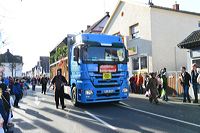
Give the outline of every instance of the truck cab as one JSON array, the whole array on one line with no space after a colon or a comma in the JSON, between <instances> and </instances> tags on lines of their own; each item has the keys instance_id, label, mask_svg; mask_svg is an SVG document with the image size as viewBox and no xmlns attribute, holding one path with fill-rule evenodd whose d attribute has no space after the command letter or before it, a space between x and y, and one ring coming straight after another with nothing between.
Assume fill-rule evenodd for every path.
<instances>
[{"instance_id":1,"label":"truck cab","mask_svg":"<svg viewBox=\"0 0 200 133\"><path fill-rule=\"evenodd\" d=\"M121 38L118 36L114 36L99 34L81 34L76 37L75 44L70 48L69 61L69 78L70 88L69 95L71 96L72 102L75 106L81 103L88 103L105 102L118 101L122 100L127 99L129 94L127 77L128 79L127 60L128 53L123 43Z\"/></svg>"}]
</instances>

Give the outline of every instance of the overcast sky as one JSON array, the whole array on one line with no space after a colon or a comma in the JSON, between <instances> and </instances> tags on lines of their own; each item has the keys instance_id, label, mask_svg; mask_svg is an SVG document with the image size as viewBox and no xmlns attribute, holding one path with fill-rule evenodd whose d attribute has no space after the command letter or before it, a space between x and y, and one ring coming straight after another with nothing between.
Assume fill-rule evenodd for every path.
<instances>
[{"instance_id":1,"label":"overcast sky","mask_svg":"<svg viewBox=\"0 0 200 133\"><path fill-rule=\"evenodd\" d=\"M0 46L0 53L4 53L6 49L10 49L11 53L23 56L24 67L23 68L24 71L31 70L32 67L34 67L39 59L39 56L49 56L49 51L53 49L58 43L62 41L67 34L74 33L78 33L82 30L86 29L87 25L91 25L99 19L105 15L105 11L108 11L112 13L118 2L118 0L21 0L4 0L0 0L0 30L3 40L7 39L6 40L7 46ZM200 12L200 0L176 0L180 5L180 9L185 10L196 12ZM153 0L154 4L162 6L171 7L175 2L175 0ZM148 0L135 0L141 2L148 3Z\"/></svg>"}]
</instances>

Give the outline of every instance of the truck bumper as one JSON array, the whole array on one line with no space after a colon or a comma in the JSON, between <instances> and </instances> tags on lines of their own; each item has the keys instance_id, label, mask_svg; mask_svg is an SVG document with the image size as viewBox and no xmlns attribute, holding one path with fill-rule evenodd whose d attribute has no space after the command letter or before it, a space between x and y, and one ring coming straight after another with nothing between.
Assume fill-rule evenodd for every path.
<instances>
[{"instance_id":1,"label":"truck bumper","mask_svg":"<svg viewBox=\"0 0 200 133\"><path fill-rule=\"evenodd\" d=\"M82 97L80 101L78 100L80 103L94 103L107 102L120 101L128 99L129 94L127 92L125 95L121 96L108 96L100 97L88 96L84 96L86 95L82 96Z\"/></svg>"}]
</instances>

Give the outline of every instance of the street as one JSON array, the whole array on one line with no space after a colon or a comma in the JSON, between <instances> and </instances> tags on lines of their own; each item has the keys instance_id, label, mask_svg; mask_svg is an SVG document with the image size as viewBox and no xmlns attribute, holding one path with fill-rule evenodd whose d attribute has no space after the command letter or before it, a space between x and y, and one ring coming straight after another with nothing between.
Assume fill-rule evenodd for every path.
<instances>
[{"instance_id":1,"label":"street","mask_svg":"<svg viewBox=\"0 0 200 133\"><path fill-rule=\"evenodd\" d=\"M196 133L200 131L200 108L198 104L193 104L183 103L179 101L178 102L171 100L168 102L164 102L161 100L159 100L159 105L149 103L148 98L142 95L130 94L130 98L128 100L117 103L106 103L83 105L78 108L73 106L70 100L65 99L65 103L67 107L65 110L62 110L60 105L58 110L56 109L53 92L48 92L46 96L40 93L41 87L37 87L35 92L29 91L27 96L23 98L19 105L21 109L14 109L14 119L13 121L15 125L13 129L15 133L87 133L85 132L92 133L100 132L105 133L128 133L143 132L152 133L156 132L179 133Z\"/></svg>"}]
</instances>

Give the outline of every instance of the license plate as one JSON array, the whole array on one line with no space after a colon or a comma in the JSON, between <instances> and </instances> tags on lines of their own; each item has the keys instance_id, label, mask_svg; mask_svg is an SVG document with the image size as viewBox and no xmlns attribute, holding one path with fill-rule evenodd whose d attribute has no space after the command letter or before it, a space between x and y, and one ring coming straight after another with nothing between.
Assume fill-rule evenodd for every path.
<instances>
[{"instance_id":1,"label":"license plate","mask_svg":"<svg viewBox=\"0 0 200 133\"><path fill-rule=\"evenodd\" d=\"M104 90L104 93L108 94L113 93L114 93L114 90Z\"/></svg>"},{"instance_id":2,"label":"license plate","mask_svg":"<svg viewBox=\"0 0 200 133\"><path fill-rule=\"evenodd\" d=\"M103 73L103 80L108 80L112 78L112 77L111 73Z\"/></svg>"}]
</instances>

